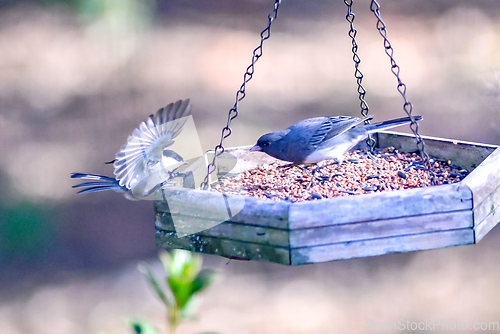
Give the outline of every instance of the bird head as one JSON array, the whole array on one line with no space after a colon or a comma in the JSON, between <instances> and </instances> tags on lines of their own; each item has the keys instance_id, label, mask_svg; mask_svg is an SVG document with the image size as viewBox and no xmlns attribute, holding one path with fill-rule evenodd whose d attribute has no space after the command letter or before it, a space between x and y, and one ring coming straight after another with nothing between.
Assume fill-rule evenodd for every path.
<instances>
[{"instance_id":1,"label":"bird head","mask_svg":"<svg viewBox=\"0 0 500 334\"><path fill-rule=\"evenodd\" d=\"M273 156L272 152L276 149L277 143L280 140L289 132L287 131L277 131L275 132L269 133L262 136L258 139L257 144L250 148L250 151L261 151Z\"/></svg>"}]
</instances>

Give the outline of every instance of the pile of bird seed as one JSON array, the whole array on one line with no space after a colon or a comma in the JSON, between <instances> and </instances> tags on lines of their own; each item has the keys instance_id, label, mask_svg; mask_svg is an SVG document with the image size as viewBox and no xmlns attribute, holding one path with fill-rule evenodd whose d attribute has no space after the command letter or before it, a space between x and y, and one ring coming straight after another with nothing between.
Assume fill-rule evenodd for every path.
<instances>
[{"instance_id":1,"label":"pile of bird seed","mask_svg":"<svg viewBox=\"0 0 500 334\"><path fill-rule=\"evenodd\" d=\"M255 197L296 202L326 198L364 194L430 186L431 180L420 156L416 153L400 153L392 147L376 150L372 153L363 150L353 151L346 153L342 164L336 164L333 160L321 162L324 167L318 170L317 164L310 165L292 166L288 163L280 161L249 170L230 178L225 178L212 184L212 190L229 194L236 194ZM463 179L470 172L455 165L450 161L429 159L430 167L435 176L435 185L455 183Z\"/></svg>"}]
</instances>

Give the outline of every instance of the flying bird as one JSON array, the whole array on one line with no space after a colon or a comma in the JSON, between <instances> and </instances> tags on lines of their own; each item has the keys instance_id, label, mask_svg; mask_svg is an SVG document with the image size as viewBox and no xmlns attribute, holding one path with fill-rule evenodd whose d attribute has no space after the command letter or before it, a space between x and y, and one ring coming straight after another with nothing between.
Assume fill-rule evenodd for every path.
<instances>
[{"instance_id":1,"label":"flying bird","mask_svg":"<svg viewBox=\"0 0 500 334\"><path fill-rule=\"evenodd\" d=\"M182 157L174 151L167 148L174 144L174 140L181 132L183 127L191 113L191 106L188 99L171 103L161 109L154 115L150 115L147 121L141 123L139 127L134 130L120 150L116 154L115 159L109 163L113 164L115 177L92 174L73 173L70 177L90 181L73 186L73 188L84 188L78 193L87 193L111 190L121 192L129 199L140 199L149 195L172 178L175 174L176 170L186 163Z\"/></svg>"}]
</instances>

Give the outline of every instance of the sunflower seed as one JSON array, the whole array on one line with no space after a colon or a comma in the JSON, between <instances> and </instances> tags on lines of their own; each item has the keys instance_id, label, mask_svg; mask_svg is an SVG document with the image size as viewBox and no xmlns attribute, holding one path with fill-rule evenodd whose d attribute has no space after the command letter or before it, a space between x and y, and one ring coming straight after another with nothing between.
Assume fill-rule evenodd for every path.
<instances>
[{"instance_id":1,"label":"sunflower seed","mask_svg":"<svg viewBox=\"0 0 500 334\"><path fill-rule=\"evenodd\" d=\"M320 195L316 193L311 193L311 198L314 199L321 199L324 198Z\"/></svg>"},{"instance_id":2,"label":"sunflower seed","mask_svg":"<svg viewBox=\"0 0 500 334\"><path fill-rule=\"evenodd\" d=\"M355 195L358 194L354 191L346 190L348 191L343 191L341 192L346 193L351 195Z\"/></svg>"}]
</instances>

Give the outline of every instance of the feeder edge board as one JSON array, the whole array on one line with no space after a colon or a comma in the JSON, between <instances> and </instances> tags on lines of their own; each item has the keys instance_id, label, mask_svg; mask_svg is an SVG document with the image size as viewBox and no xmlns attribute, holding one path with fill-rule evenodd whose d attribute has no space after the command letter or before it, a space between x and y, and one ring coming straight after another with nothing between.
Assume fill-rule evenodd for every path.
<instances>
[{"instance_id":1,"label":"feeder edge board","mask_svg":"<svg viewBox=\"0 0 500 334\"><path fill-rule=\"evenodd\" d=\"M298 229L288 230L269 228L227 221L195 234L202 237L206 236L276 247L294 248L315 246L329 244L407 235L417 234L466 228L473 228L472 210L462 210L445 213L441 213L373 221L326 226L315 228ZM158 230L175 234L175 227L169 214L157 212L155 224ZM192 217L186 217L188 221ZM424 223L418 223L424 219Z\"/></svg>"},{"instance_id":2,"label":"feeder edge board","mask_svg":"<svg viewBox=\"0 0 500 334\"><path fill-rule=\"evenodd\" d=\"M194 235L181 238L169 237L170 232L164 231L157 231L157 245L166 248L179 248L197 252L202 252L242 260L256 260L272 262L290 265L298 265L380 255L394 253L426 250L471 244L474 244L474 231L468 227L460 229L444 231L364 240L290 249L250 243L214 237Z\"/></svg>"},{"instance_id":3,"label":"feeder edge board","mask_svg":"<svg viewBox=\"0 0 500 334\"><path fill-rule=\"evenodd\" d=\"M220 238L252 243L280 247L290 247L289 231L286 229L271 228L253 225L245 223L240 223L229 221L225 221L210 228L197 233L195 235L203 236L218 237ZM170 214L165 212L157 212L155 224L157 230L169 232L175 232L176 230ZM182 224L182 218L191 219L191 217L176 217Z\"/></svg>"},{"instance_id":4,"label":"feeder edge board","mask_svg":"<svg viewBox=\"0 0 500 334\"><path fill-rule=\"evenodd\" d=\"M293 249L291 251L291 265L297 265L355 258L382 255L392 253L408 252L413 251L425 250L470 244L474 244L474 236L471 229L461 229L455 230L404 236L343 243L313 247Z\"/></svg>"},{"instance_id":5,"label":"feeder edge board","mask_svg":"<svg viewBox=\"0 0 500 334\"><path fill-rule=\"evenodd\" d=\"M461 182L471 190L473 195L473 206L475 237L477 242L483 238L485 234L489 232L494 226L500 222L500 148L498 148L491 154Z\"/></svg>"},{"instance_id":6,"label":"feeder edge board","mask_svg":"<svg viewBox=\"0 0 500 334\"><path fill-rule=\"evenodd\" d=\"M168 201L155 201L155 212L168 212L174 215L199 218L219 222L226 221L228 216L227 210L225 205L221 205L222 194L216 192L185 189L165 189L164 194L168 197ZM229 202L244 203L242 210L234 214L231 220L237 222L244 222L251 225L288 229L288 215L290 203L266 200L240 196L242 195L225 195Z\"/></svg>"},{"instance_id":7,"label":"feeder edge board","mask_svg":"<svg viewBox=\"0 0 500 334\"><path fill-rule=\"evenodd\" d=\"M188 250L195 252L202 252L222 256L228 258L242 260L254 260L272 262L288 265L290 265L290 252L288 248L282 248L256 244L237 241L206 236L202 237L195 235L179 238L172 236L170 232L162 231L156 231L156 240L157 246L165 248L176 248Z\"/></svg>"},{"instance_id":8,"label":"feeder edge board","mask_svg":"<svg viewBox=\"0 0 500 334\"><path fill-rule=\"evenodd\" d=\"M367 194L359 196L350 196L327 199L319 201L312 201L296 203L290 206L289 217L289 227L292 229L307 228L323 226L397 218L409 216L421 216L433 213L443 213L462 210L472 209L472 200L471 191L457 183L453 184L424 188L408 189L381 193Z\"/></svg>"},{"instance_id":9,"label":"feeder edge board","mask_svg":"<svg viewBox=\"0 0 500 334\"><path fill-rule=\"evenodd\" d=\"M392 237L402 237L406 235L415 235L422 234L467 228L472 229L473 225L473 220L471 210L463 210L454 212L432 214L375 221L337 225L333 225L324 227L295 230L290 231L290 243L292 248L297 248L326 245L340 243L346 243L363 240L371 240Z\"/></svg>"},{"instance_id":10,"label":"feeder edge board","mask_svg":"<svg viewBox=\"0 0 500 334\"><path fill-rule=\"evenodd\" d=\"M292 204L288 202L258 199L239 195L225 195L229 202L244 202L243 209L232 217L230 221L265 227L287 229L298 229L396 218L425 215L433 213L443 213L462 210L472 209L472 194L470 189L460 183L433 187L409 189L389 192L332 198L319 201L311 201ZM227 220L227 211L225 206L217 205L223 196L219 193L206 191L183 189L165 189L164 192L169 201L155 201L155 212L169 212L174 215L198 218L205 220L222 222Z\"/></svg>"}]
</instances>

